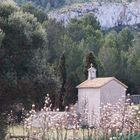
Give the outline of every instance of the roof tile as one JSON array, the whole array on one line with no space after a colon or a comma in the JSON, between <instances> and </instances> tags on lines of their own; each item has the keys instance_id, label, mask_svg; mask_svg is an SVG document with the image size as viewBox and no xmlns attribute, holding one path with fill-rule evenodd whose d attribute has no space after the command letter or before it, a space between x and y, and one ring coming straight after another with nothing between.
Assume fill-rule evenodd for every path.
<instances>
[{"instance_id":1,"label":"roof tile","mask_svg":"<svg viewBox=\"0 0 140 140\"><path fill-rule=\"evenodd\" d=\"M99 88L103 86L109 82L113 80L114 80L126 88L127 88L127 86L118 80L114 77L104 77L100 78L96 78L91 80L87 80L78 85L77 88Z\"/></svg>"}]
</instances>

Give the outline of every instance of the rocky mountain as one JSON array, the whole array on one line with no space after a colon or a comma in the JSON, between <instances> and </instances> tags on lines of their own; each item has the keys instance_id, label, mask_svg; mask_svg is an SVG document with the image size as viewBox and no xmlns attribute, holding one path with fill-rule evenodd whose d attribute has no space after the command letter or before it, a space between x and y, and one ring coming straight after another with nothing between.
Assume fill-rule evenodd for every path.
<instances>
[{"instance_id":1,"label":"rocky mountain","mask_svg":"<svg viewBox=\"0 0 140 140\"><path fill-rule=\"evenodd\" d=\"M56 19L57 21L61 21L64 22L65 26L68 23L71 18L78 18L88 13L92 13L96 16L100 23L102 28L108 28L117 26L122 25L132 25L140 23L140 1L138 0L137 2L125 3L101 3L93 2L81 4L76 4L69 6L64 7L64 8L52 11L48 13L49 18Z\"/></svg>"}]
</instances>

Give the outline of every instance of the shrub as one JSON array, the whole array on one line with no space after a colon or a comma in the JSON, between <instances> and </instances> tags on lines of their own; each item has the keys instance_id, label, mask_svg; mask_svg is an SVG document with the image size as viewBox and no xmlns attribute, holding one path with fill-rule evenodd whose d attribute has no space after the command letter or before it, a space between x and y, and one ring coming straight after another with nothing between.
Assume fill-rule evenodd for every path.
<instances>
[{"instance_id":1,"label":"shrub","mask_svg":"<svg viewBox=\"0 0 140 140\"><path fill-rule=\"evenodd\" d=\"M1 112L0 114L0 140L4 140L6 135L6 131L7 125L6 126L5 114L4 116Z\"/></svg>"}]
</instances>

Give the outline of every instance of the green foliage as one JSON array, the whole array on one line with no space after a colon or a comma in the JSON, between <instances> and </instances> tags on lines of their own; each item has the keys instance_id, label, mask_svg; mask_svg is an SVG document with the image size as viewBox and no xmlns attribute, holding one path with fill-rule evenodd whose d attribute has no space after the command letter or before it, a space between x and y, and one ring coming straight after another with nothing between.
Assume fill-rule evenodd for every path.
<instances>
[{"instance_id":1,"label":"green foliage","mask_svg":"<svg viewBox=\"0 0 140 140\"><path fill-rule=\"evenodd\" d=\"M47 20L47 16L41 9L37 8L31 4L29 3L30 4L26 4L22 6L23 11L26 12L27 12L34 15L37 19L38 21L42 23L43 22L46 20Z\"/></svg>"},{"instance_id":2,"label":"green foliage","mask_svg":"<svg viewBox=\"0 0 140 140\"><path fill-rule=\"evenodd\" d=\"M3 2L5 3L0 2L0 18L4 18L2 19L8 18L8 16L12 14L14 12L18 10L18 9L15 4L10 3L6 2L7 3Z\"/></svg>"},{"instance_id":3,"label":"green foliage","mask_svg":"<svg viewBox=\"0 0 140 140\"><path fill-rule=\"evenodd\" d=\"M82 18L80 20L76 19L72 19L69 25L68 24L68 28L69 36L75 41L81 41L83 39L87 39L87 38L92 36L95 35L96 35L96 31L100 29L100 27L99 23L96 19L96 17L92 14L88 14L86 15Z\"/></svg>"},{"instance_id":4,"label":"green foliage","mask_svg":"<svg viewBox=\"0 0 140 140\"><path fill-rule=\"evenodd\" d=\"M124 51L128 50L131 46L132 48L132 44L133 42L134 36L131 30L127 27L125 28L119 33L118 38L119 44L119 48L122 50L126 50Z\"/></svg>"},{"instance_id":5,"label":"green foliage","mask_svg":"<svg viewBox=\"0 0 140 140\"><path fill-rule=\"evenodd\" d=\"M119 58L118 52L116 48L103 47L100 49L99 56L99 60L100 60L103 67L104 75L105 76L117 76L118 72L117 67L118 69L119 63L118 65L119 61L118 63L118 56Z\"/></svg>"},{"instance_id":6,"label":"green foliage","mask_svg":"<svg viewBox=\"0 0 140 140\"><path fill-rule=\"evenodd\" d=\"M2 30L0 28L0 48L2 43L4 36L4 34Z\"/></svg>"},{"instance_id":7,"label":"green foliage","mask_svg":"<svg viewBox=\"0 0 140 140\"><path fill-rule=\"evenodd\" d=\"M63 51L63 37L65 30L64 26L62 24L50 19L50 20L47 21L43 23L43 27L45 28L47 34L48 46L48 60L50 63L54 63L56 59L60 58L59 57Z\"/></svg>"},{"instance_id":8,"label":"green foliage","mask_svg":"<svg viewBox=\"0 0 140 140\"><path fill-rule=\"evenodd\" d=\"M0 140L4 140L6 135L6 130L7 128L6 125L7 127L5 119L5 114L4 116L1 112L0 115Z\"/></svg>"},{"instance_id":9,"label":"green foliage","mask_svg":"<svg viewBox=\"0 0 140 140\"><path fill-rule=\"evenodd\" d=\"M89 14L90 15L86 15L84 18L78 19L72 19L68 26L66 27L67 29L67 33L65 37L66 41L66 45L63 43L66 47L66 55L68 51L68 56L67 61L68 65L68 78L71 73L71 71L75 73L78 77L77 81L82 81L84 78L84 74L80 72L82 72L84 68L83 58L85 57L88 52L93 51L95 54L98 72L99 77L100 76L115 76L123 82L127 84L129 87L128 91L133 94L134 92L136 93L140 93L139 90L139 80L138 82L139 77L138 75L139 61L138 56L136 60L136 55L132 56L133 48L136 52L140 52L135 48L139 48L139 43L134 43L134 38L135 38L133 30L127 27L122 29L120 32L115 32L117 31L111 30L109 33L105 32L105 34L101 31L99 23L96 20L93 15ZM82 60L82 63L78 62ZM86 67L84 71L86 71L87 67ZM138 37L136 42L138 42ZM131 59L130 61L130 57L131 55ZM87 74L86 72L86 76L87 78ZM131 73L129 72L132 71ZM132 79L134 80L129 80Z\"/></svg>"},{"instance_id":10,"label":"green foliage","mask_svg":"<svg viewBox=\"0 0 140 140\"><path fill-rule=\"evenodd\" d=\"M104 47L118 48L118 46L117 33L114 31L110 32L108 32L110 33L105 36Z\"/></svg>"},{"instance_id":11,"label":"green foliage","mask_svg":"<svg viewBox=\"0 0 140 140\"><path fill-rule=\"evenodd\" d=\"M6 117L1 113L2 109L0 106L0 140L1 140L5 139L6 131L6 123L4 118ZM4 34L2 30L0 30L0 48L2 43L4 36ZM1 92L0 95L1 97Z\"/></svg>"},{"instance_id":12,"label":"green foliage","mask_svg":"<svg viewBox=\"0 0 140 140\"><path fill-rule=\"evenodd\" d=\"M76 73L72 72L74 73L72 73L67 77L66 88L66 92L64 98L64 105L67 106L72 105L70 104L75 104L76 103L78 98L77 93L77 89L75 88L79 82L78 79L78 75L77 77Z\"/></svg>"},{"instance_id":13,"label":"green foliage","mask_svg":"<svg viewBox=\"0 0 140 140\"><path fill-rule=\"evenodd\" d=\"M99 30L100 29L100 25L99 21L97 21L96 17L92 14L90 13L86 15L81 19L81 21L84 29L85 26L85 30L87 30L89 34L92 33L90 34L94 33L94 30ZM93 30L90 30L91 29Z\"/></svg>"},{"instance_id":14,"label":"green foliage","mask_svg":"<svg viewBox=\"0 0 140 140\"><path fill-rule=\"evenodd\" d=\"M136 40L136 43L133 48L130 48L127 55L127 73L130 79L131 84L134 84L136 88L135 89L133 92L138 92L138 94L140 90L139 85L140 74L139 76L140 69L140 56L139 58L140 54L139 40L140 39ZM139 36L138 37L139 39Z\"/></svg>"},{"instance_id":15,"label":"green foliage","mask_svg":"<svg viewBox=\"0 0 140 140\"><path fill-rule=\"evenodd\" d=\"M15 102L23 102L29 107L28 105L33 103L33 102L37 101L38 106L42 105L41 100L39 102L37 98L41 96L42 101L47 92L56 92L58 88L58 81L53 77L52 70L49 65L47 59L48 61L47 35L44 28L42 27L41 23L38 22L36 17L32 14L25 12L17 8L13 5L0 4L1 8L0 11L7 11L9 7L15 10L3 17L6 19L0 21L0 25L2 30L5 35L1 44L0 53L1 60L0 77L0 83L2 87L0 95L0 99L3 109L6 104L10 105ZM10 94L8 99L6 97Z\"/></svg>"},{"instance_id":16,"label":"green foliage","mask_svg":"<svg viewBox=\"0 0 140 140\"><path fill-rule=\"evenodd\" d=\"M66 77L67 79L66 75L67 77L66 72L66 65L65 58L65 54L63 53L60 57L58 68L58 75L60 79L61 84L60 93L60 108L59 106L60 110L64 110L64 102L63 104L64 100L63 102L64 98L66 89L65 91Z\"/></svg>"},{"instance_id":17,"label":"green foliage","mask_svg":"<svg viewBox=\"0 0 140 140\"><path fill-rule=\"evenodd\" d=\"M55 8L57 8L63 5L65 1L63 0L16 0L14 1L18 3L18 5L23 5L27 3L31 2L35 5L38 6L39 4L40 7L47 8L48 6L49 5L50 5L48 10Z\"/></svg>"},{"instance_id":18,"label":"green foliage","mask_svg":"<svg viewBox=\"0 0 140 140\"><path fill-rule=\"evenodd\" d=\"M92 51L96 53L98 53L100 46L101 48L102 40L102 33L100 29L100 25L96 18L93 14L87 14L87 15L79 20L77 19L72 19L70 23L67 28L68 32L68 34L73 41L76 42L81 43L79 44L83 43L85 45L85 49Z\"/></svg>"},{"instance_id":19,"label":"green foliage","mask_svg":"<svg viewBox=\"0 0 140 140\"><path fill-rule=\"evenodd\" d=\"M27 3L28 2L30 1L28 0L13 0L19 5L23 5Z\"/></svg>"}]
</instances>

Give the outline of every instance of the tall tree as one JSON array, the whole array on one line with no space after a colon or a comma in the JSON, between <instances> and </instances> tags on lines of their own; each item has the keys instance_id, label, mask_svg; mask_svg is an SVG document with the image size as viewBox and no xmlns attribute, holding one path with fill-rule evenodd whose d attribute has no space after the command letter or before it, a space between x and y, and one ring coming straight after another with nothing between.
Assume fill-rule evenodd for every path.
<instances>
[{"instance_id":1,"label":"tall tree","mask_svg":"<svg viewBox=\"0 0 140 140\"><path fill-rule=\"evenodd\" d=\"M76 87L78 84L79 83L77 74L73 72L73 73L70 74L67 79L66 86L66 92L64 98L64 105L67 106L72 105L70 104L75 104L78 98L77 94L77 90Z\"/></svg>"},{"instance_id":2,"label":"tall tree","mask_svg":"<svg viewBox=\"0 0 140 140\"><path fill-rule=\"evenodd\" d=\"M67 77L66 72L66 65L64 52L60 57L58 69L59 69L59 77L61 82L60 95L60 109L63 110L64 110L64 100L63 102L65 93L66 89L65 91L66 77Z\"/></svg>"},{"instance_id":3,"label":"tall tree","mask_svg":"<svg viewBox=\"0 0 140 140\"><path fill-rule=\"evenodd\" d=\"M103 45L104 47L117 48L118 48L118 36L117 32L113 31L112 31L108 33L105 37Z\"/></svg>"},{"instance_id":4,"label":"tall tree","mask_svg":"<svg viewBox=\"0 0 140 140\"><path fill-rule=\"evenodd\" d=\"M100 30L100 25L98 21L94 15L92 14L88 14L86 15L80 19L72 19L70 23L68 24L67 28L68 32L67 32L69 36L73 41L78 43L85 42L86 45L85 46L88 50L93 51L96 53L98 53L100 46L101 48L102 40L102 32Z\"/></svg>"},{"instance_id":5,"label":"tall tree","mask_svg":"<svg viewBox=\"0 0 140 140\"><path fill-rule=\"evenodd\" d=\"M5 114L4 116L2 112L0 112L0 140L4 140L6 135L7 126L6 119L4 118L6 118Z\"/></svg>"},{"instance_id":6,"label":"tall tree","mask_svg":"<svg viewBox=\"0 0 140 140\"><path fill-rule=\"evenodd\" d=\"M48 49L48 59L49 63L53 63L57 61L57 60L61 54L62 51L63 53L63 37L65 30L64 26L60 23L55 20L50 19L50 20L47 21L43 23L43 27L44 27L47 34L47 39L48 43L47 41Z\"/></svg>"},{"instance_id":7,"label":"tall tree","mask_svg":"<svg viewBox=\"0 0 140 140\"><path fill-rule=\"evenodd\" d=\"M127 54L127 76L128 80L130 83L131 90L130 90L132 94L140 94L140 73L139 75L140 71L140 56L139 58L140 54L140 34L138 34L135 39L135 41L133 45L133 48L130 48Z\"/></svg>"},{"instance_id":8,"label":"tall tree","mask_svg":"<svg viewBox=\"0 0 140 140\"><path fill-rule=\"evenodd\" d=\"M99 30L100 30L100 25L96 18L93 14L88 14L86 15L80 19L72 19L70 23L68 25L67 30L68 28L68 33L73 40L78 42L82 40L82 39L86 39L88 37L92 36L96 36L96 31Z\"/></svg>"},{"instance_id":9,"label":"tall tree","mask_svg":"<svg viewBox=\"0 0 140 140\"><path fill-rule=\"evenodd\" d=\"M0 83L1 87L0 96L0 103L3 108L7 106L17 102L23 102L28 107L37 100L37 104L42 104L43 97L48 93L52 94L50 98L54 98L52 93L56 93L57 87L57 80L53 77L50 66L48 63L48 59L47 36L45 30L42 26L32 14L25 12L25 13L19 8L14 5L6 4L0 4L0 26L3 31L5 35L1 44L0 53L0 65L1 63L0 72ZM42 97L39 102L38 97Z\"/></svg>"},{"instance_id":10,"label":"tall tree","mask_svg":"<svg viewBox=\"0 0 140 140\"><path fill-rule=\"evenodd\" d=\"M118 58L119 54L117 48L103 47L100 49L99 55L98 53L99 57L98 55L100 61L103 68L104 74L102 75L107 76L118 76L119 62Z\"/></svg>"},{"instance_id":11,"label":"tall tree","mask_svg":"<svg viewBox=\"0 0 140 140\"><path fill-rule=\"evenodd\" d=\"M4 115L2 114L4 113L1 105L0 106L0 139L2 139L0 140L5 139L6 131L6 120ZM4 34L2 30L0 28L0 46L1 48L1 44L4 37ZM0 99L2 95L0 91ZM0 86L1 88L1 83ZM1 53L0 55L1 57Z\"/></svg>"},{"instance_id":12,"label":"tall tree","mask_svg":"<svg viewBox=\"0 0 140 140\"><path fill-rule=\"evenodd\" d=\"M132 47L133 44L131 43L133 43L134 35L133 35L131 30L127 27L125 28L120 32L119 31L118 38L118 45L119 43L118 48L121 50L126 50L124 51L128 50L131 46Z\"/></svg>"}]
</instances>

